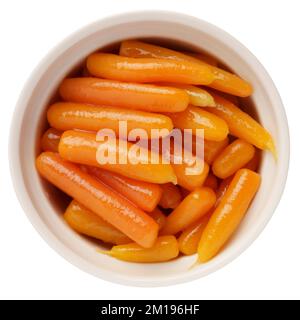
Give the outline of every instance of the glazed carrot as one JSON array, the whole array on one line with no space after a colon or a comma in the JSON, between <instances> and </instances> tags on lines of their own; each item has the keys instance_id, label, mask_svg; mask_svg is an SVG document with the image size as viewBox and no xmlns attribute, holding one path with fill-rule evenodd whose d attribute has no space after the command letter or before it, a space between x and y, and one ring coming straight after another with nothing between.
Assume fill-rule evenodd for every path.
<instances>
[{"instance_id":1,"label":"glazed carrot","mask_svg":"<svg viewBox=\"0 0 300 320\"><path fill-rule=\"evenodd\" d=\"M206 187L213 189L215 192L218 188L218 180L215 175L210 172L207 177L205 181L204 182L203 186Z\"/></svg>"},{"instance_id":2,"label":"glazed carrot","mask_svg":"<svg viewBox=\"0 0 300 320\"><path fill-rule=\"evenodd\" d=\"M211 164L222 150L228 145L229 141L228 137L227 136L224 140L218 141L214 141L204 140L203 144L204 152L204 159L206 163ZM192 144L193 153L195 154L196 152L196 144L197 142L194 136ZM202 143L202 141L199 142Z\"/></svg>"},{"instance_id":3,"label":"glazed carrot","mask_svg":"<svg viewBox=\"0 0 300 320\"><path fill-rule=\"evenodd\" d=\"M198 188L192 192L186 197L182 201L178 206L167 218L165 226L162 230L162 234L175 234L180 231L186 228L198 220L208 212L213 206L216 200L216 196L212 189L201 187L203 188Z\"/></svg>"},{"instance_id":4,"label":"glazed carrot","mask_svg":"<svg viewBox=\"0 0 300 320\"><path fill-rule=\"evenodd\" d=\"M196 129L204 129L204 137L206 140L221 141L227 137L228 133L228 127L225 121L220 117L214 115L214 114L193 106L189 106L185 111L171 114L167 114L172 120L175 127L183 130L186 129L192 129L194 135L197 135ZM209 108L210 110L215 108Z\"/></svg>"},{"instance_id":5,"label":"glazed carrot","mask_svg":"<svg viewBox=\"0 0 300 320\"><path fill-rule=\"evenodd\" d=\"M164 59L144 58L135 59L137 58L119 56L114 54L100 53L93 53L87 59L87 67L90 73L97 77L115 80L141 83L162 82L169 82L200 85L209 84L214 80L213 73L207 65L186 61L181 61Z\"/></svg>"},{"instance_id":6,"label":"glazed carrot","mask_svg":"<svg viewBox=\"0 0 300 320\"><path fill-rule=\"evenodd\" d=\"M146 249L142 247L135 243L132 243L123 245L115 246L109 251L99 250L99 252L103 253L112 257L129 262L148 263L168 261L177 257L179 253L177 239L173 236L162 236L158 237L153 247Z\"/></svg>"},{"instance_id":7,"label":"glazed carrot","mask_svg":"<svg viewBox=\"0 0 300 320\"><path fill-rule=\"evenodd\" d=\"M276 149L272 138L268 131L262 127L259 123L247 114L241 110L229 101L213 93L214 98L216 103L216 107L210 109L211 112L223 119L227 122L229 129L231 134L246 141L260 149L267 149L271 151L276 158Z\"/></svg>"},{"instance_id":8,"label":"glazed carrot","mask_svg":"<svg viewBox=\"0 0 300 320\"><path fill-rule=\"evenodd\" d=\"M171 161L173 169L177 178L177 183L182 187L190 191L192 191L198 187L202 186L209 172L209 167L206 162L199 158L195 157L185 149L185 153L174 152L172 145L170 151L171 153Z\"/></svg>"},{"instance_id":9,"label":"glazed carrot","mask_svg":"<svg viewBox=\"0 0 300 320\"><path fill-rule=\"evenodd\" d=\"M182 53L188 56L190 56L197 59L202 61L212 66L218 67L218 60L215 58L209 55L201 53L189 52L185 52L187 51L183 52Z\"/></svg>"},{"instance_id":10,"label":"glazed carrot","mask_svg":"<svg viewBox=\"0 0 300 320\"><path fill-rule=\"evenodd\" d=\"M133 203L143 210L149 212L153 211L156 207L161 198L162 194L162 190L159 185L141 181L135 180L97 167L86 166L87 172L99 179L99 180L127 198Z\"/></svg>"},{"instance_id":11,"label":"glazed carrot","mask_svg":"<svg viewBox=\"0 0 300 320\"><path fill-rule=\"evenodd\" d=\"M103 241L108 243L117 244L125 244L133 241L120 231L104 220L99 216L86 208L75 200L72 200L66 210L64 214L64 218L71 227L71 228L80 233Z\"/></svg>"},{"instance_id":12,"label":"glazed carrot","mask_svg":"<svg viewBox=\"0 0 300 320\"><path fill-rule=\"evenodd\" d=\"M259 167L260 157L260 153L256 148L255 153L253 157L244 167L245 168L246 168L253 171L257 171L258 167Z\"/></svg>"},{"instance_id":13,"label":"glazed carrot","mask_svg":"<svg viewBox=\"0 0 300 320\"><path fill-rule=\"evenodd\" d=\"M221 199L222 199L226 192L234 176L231 176L225 179L221 180L221 182L216 192L216 196L217 200L216 199L215 208L219 203Z\"/></svg>"},{"instance_id":14,"label":"glazed carrot","mask_svg":"<svg viewBox=\"0 0 300 320\"><path fill-rule=\"evenodd\" d=\"M159 226L159 230L161 230L164 226L166 222L166 217L163 213L159 208L155 208L153 211L148 213L148 215L154 219Z\"/></svg>"},{"instance_id":15,"label":"glazed carrot","mask_svg":"<svg viewBox=\"0 0 300 320\"><path fill-rule=\"evenodd\" d=\"M62 132L53 128L49 128L42 136L41 145L43 151L49 151L58 152L58 146Z\"/></svg>"},{"instance_id":16,"label":"glazed carrot","mask_svg":"<svg viewBox=\"0 0 300 320\"><path fill-rule=\"evenodd\" d=\"M214 161L212 166L212 170L215 175L220 178L224 179L232 175L239 169L243 167L253 158L255 153L255 149L252 145L245 141L241 139L237 139L226 147L217 157Z\"/></svg>"},{"instance_id":17,"label":"glazed carrot","mask_svg":"<svg viewBox=\"0 0 300 320\"><path fill-rule=\"evenodd\" d=\"M128 142L114 139L109 139L103 142L96 141L96 134L92 133L68 130L70 131L65 131L60 140L59 147L59 154L65 159L76 163L100 167L109 171L114 172L133 179L154 183L161 183L159 184L170 182L176 183L177 180L171 165L162 163L161 157L158 154L159 164L151 163L151 155L148 149L144 149L140 156L136 154L134 145Z\"/></svg>"},{"instance_id":18,"label":"glazed carrot","mask_svg":"<svg viewBox=\"0 0 300 320\"><path fill-rule=\"evenodd\" d=\"M176 88L155 86L156 85L130 83L94 78L70 78L68 79L64 79L59 88L59 92L63 100L67 101L100 105L104 105L137 110L142 110L152 112L179 112L185 110L189 102L189 97L185 91Z\"/></svg>"},{"instance_id":19,"label":"glazed carrot","mask_svg":"<svg viewBox=\"0 0 300 320\"><path fill-rule=\"evenodd\" d=\"M170 208L172 209L176 208L179 204L181 202L182 198L181 194L178 188L178 187L171 183L166 183L168 184L163 184L161 185L162 191L162 196L159 202L159 206L166 209Z\"/></svg>"},{"instance_id":20,"label":"glazed carrot","mask_svg":"<svg viewBox=\"0 0 300 320\"><path fill-rule=\"evenodd\" d=\"M242 97L250 96L253 90L251 85L246 81L242 79L236 75L224 70L208 64L204 61L188 55L172 50L154 45L147 44L139 41L123 41L120 48L120 54L124 56L130 57L141 58L147 58L168 59L174 61L187 61L198 64L203 66L207 66L214 75L214 81L207 85L213 88L223 92Z\"/></svg>"},{"instance_id":21,"label":"glazed carrot","mask_svg":"<svg viewBox=\"0 0 300 320\"><path fill-rule=\"evenodd\" d=\"M260 176L256 173L247 169L240 169L235 175L227 191L212 215L202 235L198 248L198 253L199 261L206 262L215 256L232 235L240 223L246 212L251 202L259 187L260 181Z\"/></svg>"},{"instance_id":22,"label":"glazed carrot","mask_svg":"<svg viewBox=\"0 0 300 320\"><path fill-rule=\"evenodd\" d=\"M127 129L126 133L128 134L131 130L142 128L151 137L151 129L166 129L170 131L174 128L171 119L164 115L135 110L135 111L122 108L90 105L86 104L63 102L59 102L50 106L47 113L47 118L50 125L55 128L64 131L74 129L73 128L90 131L97 131L102 128L111 129L118 135L120 135L119 128L119 121L126 121Z\"/></svg>"},{"instance_id":23,"label":"glazed carrot","mask_svg":"<svg viewBox=\"0 0 300 320\"><path fill-rule=\"evenodd\" d=\"M213 98L207 91L202 88L190 85L182 84L162 83L161 85L173 87L178 88L183 90L188 94L189 98L189 103L192 105L202 107L211 107L215 106L215 103Z\"/></svg>"},{"instance_id":24,"label":"glazed carrot","mask_svg":"<svg viewBox=\"0 0 300 320\"><path fill-rule=\"evenodd\" d=\"M200 220L193 224L183 231L178 239L179 251L186 255L191 255L196 253L197 251L198 245L203 232L209 220L210 216L211 215L207 214L200 219Z\"/></svg>"},{"instance_id":25,"label":"glazed carrot","mask_svg":"<svg viewBox=\"0 0 300 320\"><path fill-rule=\"evenodd\" d=\"M158 224L144 212L135 206L129 201L86 173L82 171L75 165L62 159L58 154L50 152L44 152L36 159L36 165L39 173L47 180L90 210L112 225L134 241L145 247L151 247L154 243L157 237L158 229Z\"/></svg>"}]
</instances>

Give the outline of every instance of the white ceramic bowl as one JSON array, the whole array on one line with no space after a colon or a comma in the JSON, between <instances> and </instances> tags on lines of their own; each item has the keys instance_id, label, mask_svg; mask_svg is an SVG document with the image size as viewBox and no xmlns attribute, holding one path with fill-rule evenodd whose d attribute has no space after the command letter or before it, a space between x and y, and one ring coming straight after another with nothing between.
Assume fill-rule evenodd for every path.
<instances>
[{"instance_id":1,"label":"white ceramic bowl","mask_svg":"<svg viewBox=\"0 0 300 320\"><path fill-rule=\"evenodd\" d=\"M251 244L262 231L271 217L280 199L285 183L288 169L289 153L289 141L287 120L279 95L272 81L258 60L241 44L225 32L208 23L193 17L169 12L155 12L129 13L107 18L84 27L63 41L48 54L34 71L23 90L16 108L11 128L10 145L10 154L11 172L16 192L23 208L31 222L48 244L70 262L87 272L103 279L123 284L139 286L161 286L175 284L200 278L220 268L233 260ZM250 101L254 104L260 123L270 131L275 140L278 151L278 160L276 164L269 152L263 153L260 171L262 178L262 185L241 225L230 242L219 255L209 262L190 269L191 264L195 261L195 256L183 257L167 263L149 264L137 264L122 262L96 252L97 244L73 232L62 219L63 206L67 203L58 195L56 190L40 178L35 168L35 157L39 151L38 140L46 124L45 111L61 80L82 62L88 54L100 48L129 38L158 38L164 42L169 41L182 45L187 49L203 50L215 56L235 72L252 83L255 91Z\"/></svg>"}]
</instances>

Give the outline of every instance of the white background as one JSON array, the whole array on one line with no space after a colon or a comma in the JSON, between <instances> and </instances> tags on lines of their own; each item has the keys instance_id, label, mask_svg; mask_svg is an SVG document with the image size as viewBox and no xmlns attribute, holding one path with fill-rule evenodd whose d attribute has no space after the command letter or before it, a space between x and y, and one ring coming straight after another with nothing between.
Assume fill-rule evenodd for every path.
<instances>
[{"instance_id":1,"label":"white background","mask_svg":"<svg viewBox=\"0 0 300 320\"><path fill-rule=\"evenodd\" d=\"M80 299L241 299L300 298L300 228L299 183L300 147L297 141L300 131L300 48L299 41L300 19L299 1L267 1L239 1L159 0L143 1L139 0L79 1L54 0L48 1L22 1L11 0L0 2L0 148L1 152L0 179L1 196L0 211L0 298L5 299L19 298L36 299L53 298ZM279 90L285 105L290 127L291 143L291 159L288 183L279 206L273 218L257 241L235 261L221 270L205 278L190 283L164 288L138 288L122 286L103 281L86 274L64 260L44 242L30 224L16 199L10 178L7 155L7 147L9 127L15 104L22 87L32 70L40 60L52 47L69 34L88 23L109 15L139 9L159 9L172 10L197 16L222 28L238 39L254 53L267 69Z\"/></svg>"}]
</instances>

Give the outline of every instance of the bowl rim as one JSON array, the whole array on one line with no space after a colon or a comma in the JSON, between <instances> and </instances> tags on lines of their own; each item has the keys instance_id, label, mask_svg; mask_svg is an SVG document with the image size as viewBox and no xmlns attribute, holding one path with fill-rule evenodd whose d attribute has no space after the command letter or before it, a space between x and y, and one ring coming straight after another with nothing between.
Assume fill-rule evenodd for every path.
<instances>
[{"instance_id":1,"label":"bowl rim","mask_svg":"<svg viewBox=\"0 0 300 320\"><path fill-rule=\"evenodd\" d=\"M53 48L49 52L39 63L35 68L27 80L19 96L14 112L11 123L9 138L8 151L11 175L15 192L23 210L31 223L37 231L50 247L71 263L80 269L103 280L119 284L141 287L155 287L173 285L198 279L216 271L234 260L252 244L259 236L271 218L280 201L286 182L288 173L290 150L290 144L288 122L282 102L278 92L271 78L263 66L251 52L242 44L236 39L222 29L208 22L190 15L170 11L154 10L143 10L141 11L130 11L120 14L112 15L83 26L61 41ZM32 204L24 183L22 176L21 162L19 156L19 130L15 130L15 128L21 129L23 115L26 109L26 103L43 73L59 55L78 40L78 36L82 39L91 33L111 25L124 22L136 22L141 21L141 17L147 21L151 21L156 20L160 21L177 23L195 27L198 29L205 28L206 32L219 35L224 41L228 41L234 43L234 49L249 62L250 61L256 65L256 73L259 73L272 96L272 105L276 100L276 118L281 118L280 134L282 134L281 138L284 143L284 156L282 160L280 169L281 173L280 180L275 193L276 198L268 208L268 212L262 222L251 235L248 235L238 249L227 256L223 261L213 265L209 268L199 274L195 273L189 274L181 274L171 278L154 280L134 279L118 274L107 273L91 264L75 253L55 237L40 218L37 211Z\"/></svg>"}]
</instances>

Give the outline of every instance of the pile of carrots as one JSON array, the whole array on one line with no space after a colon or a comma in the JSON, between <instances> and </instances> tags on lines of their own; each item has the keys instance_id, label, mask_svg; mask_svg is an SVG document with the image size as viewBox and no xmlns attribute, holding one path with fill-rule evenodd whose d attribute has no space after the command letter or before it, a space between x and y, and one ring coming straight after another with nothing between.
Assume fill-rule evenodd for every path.
<instances>
[{"instance_id":1,"label":"pile of carrots","mask_svg":"<svg viewBox=\"0 0 300 320\"><path fill-rule=\"evenodd\" d=\"M270 150L276 158L275 146L271 136L258 122L240 108L241 98L250 96L253 90L250 84L236 75L218 67L218 61L212 57L197 53L181 52L134 40L121 42L119 54L96 52L87 57L81 77L63 79L59 89L60 100L49 107L47 117L50 127L42 136L42 153L37 157L36 166L42 177L73 198L64 214L64 219L75 231L113 245L111 249L101 252L122 260L134 262L161 262L177 258L179 254L190 255L197 253L199 262L209 261L222 249L240 224L260 185L260 176L257 172L260 158L260 150ZM127 131L140 127L148 132L154 129L191 129L196 136L196 129L204 129L204 149L203 170L197 175L187 175L188 163L135 163L131 162L111 164L100 163L97 158L97 151L104 143L97 140L97 131L103 128L113 130L117 136L117 143L110 146L118 156L134 157L126 152L133 142L122 146L118 123L123 120L127 122ZM147 149L145 158L150 159L153 154Z\"/></svg>"}]
</instances>

